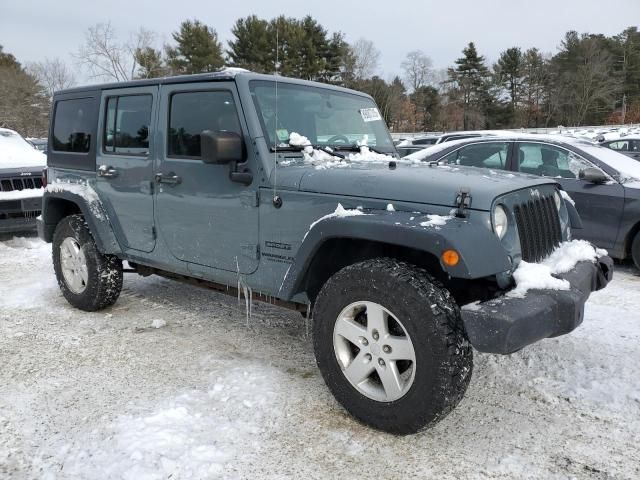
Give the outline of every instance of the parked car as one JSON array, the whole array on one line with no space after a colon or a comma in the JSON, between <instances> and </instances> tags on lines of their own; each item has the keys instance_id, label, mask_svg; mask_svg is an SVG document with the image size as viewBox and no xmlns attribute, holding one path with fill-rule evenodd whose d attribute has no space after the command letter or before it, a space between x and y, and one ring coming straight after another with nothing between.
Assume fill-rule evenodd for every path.
<instances>
[{"instance_id":1,"label":"parked car","mask_svg":"<svg viewBox=\"0 0 640 480\"><path fill-rule=\"evenodd\" d=\"M485 131L463 131L453 132L437 135L433 135L417 137L413 139L406 139L400 142L396 145L396 149L401 158L419 151L431 145L439 144L457 140L487 136L502 135L508 134L508 132L487 130Z\"/></svg>"},{"instance_id":2,"label":"parked car","mask_svg":"<svg viewBox=\"0 0 640 480\"><path fill-rule=\"evenodd\" d=\"M572 198L581 217L583 228L574 230L575 237L586 239L609 251L614 258L623 259L632 258L640 269L640 163L603 146L594 144L587 140L551 135L520 134L515 136L477 138L458 141L450 145L440 145L418 152L407 158L454 165L479 167L490 169L493 173L498 170L504 170L554 178Z\"/></svg>"},{"instance_id":3,"label":"parked car","mask_svg":"<svg viewBox=\"0 0 640 480\"><path fill-rule=\"evenodd\" d=\"M28 138L27 140L33 147L42 152L46 154L47 146L47 139L45 138Z\"/></svg>"},{"instance_id":4,"label":"parked car","mask_svg":"<svg viewBox=\"0 0 640 480\"><path fill-rule=\"evenodd\" d=\"M604 140L600 142L600 145L611 149L637 160L640 160L640 135L621 136L620 138L612 140Z\"/></svg>"},{"instance_id":5,"label":"parked car","mask_svg":"<svg viewBox=\"0 0 640 480\"><path fill-rule=\"evenodd\" d=\"M451 132L440 135L436 143L439 144L457 140L490 136L501 136L512 135L512 133L507 131L493 130L476 130L474 131L461 131Z\"/></svg>"},{"instance_id":6,"label":"parked car","mask_svg":"<svg viewBox=\"0 0 640 480\"><path fill-rule=\"evenodd\" d=\"M420 150L425 148L430 145L436 144L440 136L436 135L423 135L408 139L402 140L396 144L396 149L401 158L412 153Z\"/></svg>"},{"instance_id":7,"label":"parked car","mask_svg":"<svg viewBox=\"0 0 640 480\"><path fill-rule=\"evenodd\" d=\"M36 230L36 217L41 213L41 199L43 191L42 171L46 164L46 156L34 148L16 132L10 129L0 128L0 233Z\"/></svg>"},{"instance_id":8,"label":"parked car","mask_svg":"<svg viewBox=\"0 0 640 480\"><path fill-rule=\"evenodd\" d=\"M549 276L552 286L513 295L515 270L574 244L557 245L569 239L573 207L562 199L556 180L504 175L488 185L481 170L460 172L397 160L390 134L371 96L331 85L235 70L214 73L81 87L54 94L48 149L48 184L38 225L40 237L53 244L53 266L63 296L75 307L91 312L115 304L122 286L124 259L140 275L157 274L232 293L258 291L274 302L312 315L314 352L322 375L337 400L358 419L381 430L405 434L436 423L458 404L469 383L472 370L472 346L484 352L509 354L541 339L568 333L582 322L585 298L611 281L612 260L586 243L581 255L555 278ZM506 213L520 209L527 228L515 224Z\"/></svg>"}]
</instances>

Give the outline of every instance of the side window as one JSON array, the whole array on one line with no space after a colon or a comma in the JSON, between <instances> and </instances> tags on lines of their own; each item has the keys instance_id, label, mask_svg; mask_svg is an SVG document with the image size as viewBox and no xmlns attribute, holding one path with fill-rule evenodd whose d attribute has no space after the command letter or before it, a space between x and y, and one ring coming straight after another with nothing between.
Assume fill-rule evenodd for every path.
<instances>
[{"instance_id":1,"label":"side window","mask_svg":"<svg viewBox=\"0 0 640 480\"><path fill-rule=\"evenodd\" d=\"M151 120L152 103L153 99L152 95L127 95L129 96L111 97L107 100L104 134L104 149L106 153L130 155L147 155L149 148L149 128Z\"/></svg>"},{"instance_id":2,"label":"side window","mask_svg":"<svg viewBox=\"0 0 640 480\"><path fill-rule=\"evenodd\" d=\"M588 162L580 157L576 154L553 145L540 143L522 143L518 145L517 156L517 170L521 172L536 175L557 178L578 178L580 170L592 166Z\"/></svg>"},{"instance_id":3,"label":"side window","mask_svg":"<svg viewBox=\"0 0 640 480\"><path fill-rule=\"evenodd\" d=\"M492 142L490 143L481 143L468 146L460 149L447 155L443 160L446 163L467 166L471 166L484 168L505 169L509 144L505 142Z\"/></svg>"},{"instance_id":4,"label":"side window","mask_svg":"<svg viewBox=\"0 0 640 480\"><path fill-rule=\"evenodd\" d=\"M86 153L90 151L91 142L91 126L92 119L90 114L93 99L87 98L63 100L56 102L53 124L53 150L60 152Z\"/></svg>"},{"instance_id":5,"label":"side window","mask_svg":"<svg viewBox=\"0 0 640 480\"><path fill-rule=\"evenodd\" d=\"M594 167L594 165L578 155L572 152L569 152L566 163L566 167L571 173L571 178L579 179L579 175L580 171L590 167Z\"/></svg>"},{"instance_id":6,"label":"side window","mask_svg":"<svg viewBox=\"0 0 640 480\"><path fill-rule=\"evenodd\" d=\"M608 148L619 151L627 151L631 150L629 143L631 143L628 141L616 141L618 142L613 142L608 144Z\"/></svg>"},{"instance_id":7,"label":"side window","mask_svg":"<svg viewBox=\"0 0 640 480\"><path fill-rule=\"evenodd\" d=\"M171 96L170 105L168 139L168 156L176 157L197 158L201 157L200 140L200 134L205 130L233 132L242 134L238 117L233 97L229 91L200 91L194 92L175 93Z\"/></svg>"}]
</instances>

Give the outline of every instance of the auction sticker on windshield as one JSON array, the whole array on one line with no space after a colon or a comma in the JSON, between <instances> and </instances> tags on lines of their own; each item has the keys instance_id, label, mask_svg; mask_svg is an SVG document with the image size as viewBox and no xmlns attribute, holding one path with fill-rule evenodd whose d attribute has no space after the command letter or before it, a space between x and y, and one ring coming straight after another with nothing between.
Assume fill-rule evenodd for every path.
<instances>
[{"instance_id":1,"label":"auction sticker on windshield","mask_svg":"<svg viewBox=\"0 0 640 480\"><path fill-rule=\"evenodd\" d=\"M360 109L360 113L364 122L368 122L380 120L382 119L380 114L377 108L362 108L364 109Z\"/></svg>"}]
</instances>

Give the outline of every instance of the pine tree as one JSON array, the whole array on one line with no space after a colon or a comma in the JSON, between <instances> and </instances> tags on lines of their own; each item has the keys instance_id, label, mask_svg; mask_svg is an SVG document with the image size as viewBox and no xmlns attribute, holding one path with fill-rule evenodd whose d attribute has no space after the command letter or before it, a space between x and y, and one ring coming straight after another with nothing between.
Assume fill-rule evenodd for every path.
<instances>
[{"instance_id":1,"label":"pine tree","mask_svg":"<svg viewBox=\"0 0 640 480\"><path fill-rule=\"evenodd\" d=\"M505 88L509 96L509 102L512 114L514 114L519 105L523 72L523 54L519 47L512 47L501 53L497 63L494 67L497 82L501 87Z\"/></svg>"},{"instance_id":2,"label":"pine tree","mask_svg":"<svg viewBox=\"0 0 640 480\"><path fill-rule=\"evenodd\" d=\"M222 67L224 63L221 44L218 40L216 31L196 20L187 20L181 23L179 31L173 33L173 38L177 44L174 48L170 46L166 48L167 58L167 63L173 73L184 74L189 74L215 71Z\"/></svg>"},{"instance_id":3,"label":"pine tree","mask_svg":"<svg viewBox=\"0 0 640 480\"><path fill-rule=\"evenodd\" d=\"M252 15L245 18L238 19L232 28L231 32L236 39L228 42L229 48L227 52L232 65L238 67L261 73L273 73L275 65L274 59L272 54L275 47L275 38L272 39L269 29L269 24L266 20L260 19L256 15Z\"/></svg>"},{"instance_id":4,"label":"pine tree","mask_svg":"<svg viewBox=\"0 0 640 480\"><path fill-rule=\"evenodd\" d=\"M491 94L488 83L489 73L484 57L479 55L473 42L470 42L463 52L463 57L456 60L456 68L450 68L448 72L450 80L454 85L453 94L458 97L458 101L461 105L463 110L463 129L467 130L472 127L479 127L485 124L486 105L491 101Z\"/></svg>"},{"instance_id":5,"label":"pine tree","mask_svg":"<svg viewBox=\"0 0 640 480\"><path fill-rule=\"evenodd\" d=\"M151 47L146 47L144 48L138 48L134 53L135 60L138 66L136 78L157 78L165 75L167 70L163 63L162 52Z\"/></svg>"}]
</instances>

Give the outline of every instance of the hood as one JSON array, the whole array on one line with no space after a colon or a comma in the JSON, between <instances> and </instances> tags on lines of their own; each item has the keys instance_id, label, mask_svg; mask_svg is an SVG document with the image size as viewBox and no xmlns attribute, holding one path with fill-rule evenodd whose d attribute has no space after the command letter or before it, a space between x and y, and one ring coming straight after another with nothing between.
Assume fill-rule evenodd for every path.
<instances>
[{"instance_id":1,"label":"hood","mask_svg":"<svg viewBox=\"0 0 640 480\"><path fill-rule=\"evenodd\" d=\"M33 167L38 167L42 168L46 166L46 155L36 149L15 132L8 129L0 129L0 169L19 169Z\"/></svg>"},{"instance_id":2,"label":"hood","mask_svg":"<svg viewBox=\"0 0 640 480\"><path fill-rule=\"evenodd\" d=\"M314 169L313 167L283 167L278 169L278 187L295 188L302 191L347 196L373 198L390 201L429 204L456 207L455 203L458 192L462 189L468 189L472 199L471 208L477 210L489 210L495 198L510 192L545 184L555 184L555 180L497 170L470 167L444 166L431 166L424 163L408 165L398 162L395 169L389 168L388 164L372 164L364 165L352 164L343 168Z\"/></svg>"}]
</instances>

